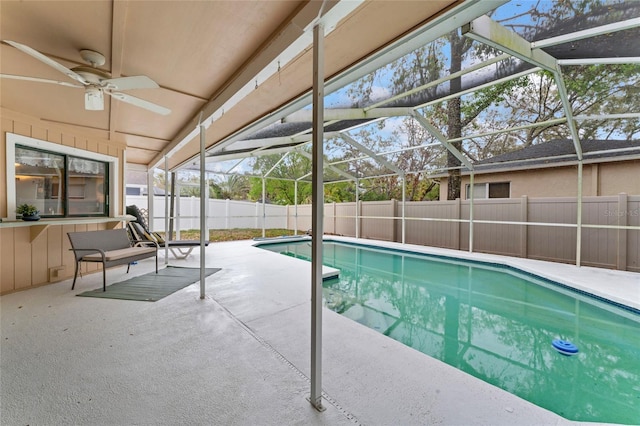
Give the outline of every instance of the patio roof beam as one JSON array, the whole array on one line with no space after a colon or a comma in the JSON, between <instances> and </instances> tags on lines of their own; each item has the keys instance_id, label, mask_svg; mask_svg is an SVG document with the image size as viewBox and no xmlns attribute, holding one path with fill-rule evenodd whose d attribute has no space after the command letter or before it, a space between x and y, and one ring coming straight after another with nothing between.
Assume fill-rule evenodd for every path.
<instances>
[{"instance_id":1,"label":"patio roof beam","mask_svg":"<svg viewBox=\"0 0 640 426\"><path fill-rule=\"evenodd\" d=\"M558 89L558 93L561 99L567 120L567 126L569 127L576 152L579 160L582 160L583 154L580 140L576 126L576 122L573 118L573 112L569 97L559 65L556 71L553 72L556 83Z\"/></svg>"},{"instance_id":2,"label":"patio roof beam","mask_svg":"<svg viewBox=\"0 0 640 426\"><path fill-rule=\"evenodd\" d=\"M454 73L404 92L392 97L363 108L366 111L377 108L388 103L395 101L438 85L445 82L480 69L509 58L512 56L505 53L492 58L487 61L478 63L465 69Z\"/></svg>"},{"instance_id":3,"label":"patio roof beam","mask_svg":"<svg viewBox=\"0 0 640 426\"><path fill-rule=\"evenodd\" d=\"M467 37L511 55L529 63L550 71L555 71L557 67L555 58L540 49L533 49L530 42L520 36L516 33L494 21L486 15L484 15L462 26L462 34Z\"/></svg>"},{"instance_id":4,"label":"patio roof beam","mask_svg":"<svg viewBox=\"0 0 640 426\"><path fill-rule=\"evenodd\" d=\"M230 173L243 162L246 158L245 156L244 158L242 158L237 162L229 169L225 172L229 174ZM205 166L206 164L206 159L205 161Z\"/></svg>"},{"instance_id":5,"label":"patio roof beam","mask_svg":"<svg viewBox=\"0 0 640 426\"><path fill-rule=\"evenodd\" d=\"M404 172L396 166L390 162L385 159L380 157L373 151L358 142L349 135L344 132L341 136L346 143L352 146L362 152L366 154L375 161L381 165L395 172L400 176L404 176Z\"/></svg>"},{"instance_id":6,"label":"patio roof beam","mask_svg":"<svg viewBox=\"0 0 640 426\"><path fill-rule=\"evenodd\" d=\"M536 127L549 126L566 122L566 118L558 118L530 124L512 127L507 129L503 129L494 131L475 134L458 138L449 139L449 142L456 142L464 140L469 140L481 137L490 136L499 134L503 133L507 133L519 130L523 130Z\"/></svg>"},{"instance_id":7,"label":"patio roof beam","mask_svg":"<svg viewBox=\"0 0 640 426\"><path fill-rule=\"evenodd\" d=\"M217 154L212 156L208 156L206 160L207 163L214 163L226 161L243 158L245 159L250 158L255 158L267 155L280 154L291 151L295 151L310 142L304 142L297 145L274 148L257 149L250 152L231 152L227 154Z\"/></svg>"},{"instance_id":8,"label":"patio roof beam","mask_svg":"<svg viewBox=\"0 0 640 426\"><path fill-rule=\"evenodd\" d=\"M574 32L530 43L532 48L541 48L553 46L583 39L590 38L619 31L635 28L640 26L640 18L633 18L627 20Z\"/></svg>"},{"instance_id":9,"label":"patio roof beam","mask_svg":"<svg viewBox=\"0 0 640 426\"><path fill-rule=\"evenodd\" d=\"M522 71L518 73L514 74L489 82L454 93L435 99L420 105L415 106L413 109L415 110L439 103L471 93L490 87L500 84L504 82L516 79L526 75L534 73L539 71L542 69L539 67L535 67L530 69Z\"/></svg>"},{"instance_id":10,"label":"patio roof beam","mask_svg":"<svg viewBox=\"0 0 640 426\"><path fill-rule=\"evenodd\" d=\"M609 58L588 58L566 59L561 59L557 60L558 65L563 66L595 65L605 65L628 64L640 64L640 57L613 57Z\"/></svg>"},{"instance_id":11,"label":"patio roof beam","mask_svg":"<svg viewBox=\"0 0 640 426\"><path fill-rule=\"evenodd\" d=\"M352 181L356 180L356 177L330 164L325 164L324 167L329 169L342 176ZM312 159L312 155L309 153L305 151L299 151L300 155L301 155L310 159Z\"/></svg>"},{"instance_id":12,"label":"patio roof beam","mask_svg":"<svg viewBox=\"0 0 640 426\"><path fill-rule=\"evenodd\" d=\"M406 116L410 115L413 109L409 107L399 107L395 108L378 108L367 110L363 108L351 108L325 109L325 121L333 121L354 120L367 119L384 118ZM312 110L301 110L283 118L282 123L301 122L309 122L312 115Z\"/></svg>"},{"instance_id":13,"label":"patio roof beam","mask_svg":"<svg viewBox=\"0 0 640 426\"><path fill-rule=\"evenodd\" d=\"M574 116L574 120L577 121L600 120L606 120L629 119L635 119L640 118L640 113L623 113L619 114L595 115L582 115Z\"/></svg>"},{"instance_id":14,"label":"patio roof beam","mask_svg":"<svg viewBox=\"0 0 640 426\"><path fill-rule=\"evenodd\" d=\"M453 146L442 133L423 116L418 112L416 111L414 115L413 115L416 120L450 152L463 164L470 170L473 170L474 168L470 161L460 153L460 151Z\"/></svg>"},{"instance_id":15,"label":"patio roof beam","mask_svg":"<svg viewBox=\"0 0 640 426\"><path fill-rule=\"evenodd\" d=\"M529 63L533 64L553 73L561 100L576 152L580 161L582 158L582 149L575 123L572 118L573 113L560 68L555 58L540 49L534 49L528 41L513 31L497 23L487 16L482 16L465 25L462 29L462 34L470 38L502 51Z\"/></svg>"},{"instance_id":16,"label":"patio roof beam","mask_svg":"<svg viewBox=\"0 0 640 426\"><path fill-rule=\"evenodd\" d=\"M229 150L258 149L263 148L265 149L271 146L285 145L295 143L307 143L311 142L312 134L302 134L295 136L289 136L268 138L243 140L237 141L231 145L228 145L224 148L215 152L224 152ZM339 136L341 132L324 132L325 138Z\"/></svg>"},{"instance_id":17,"label":"patio roof beam","mask_svg":"<svg viewBox=\"0 0 640 426\"><path fill-rule=\"evenodd\" d=\"M434 146L442 146L441 142L432 143L415 146L406 147L399 149L389 151L381 152L377 154L379 156L388 155L410 151L424 148L428 148ZM363 155L361 156L332 162L329 164L334 165L352 162L354 161L365 160L371 158L367 155Z\"/></svg>"},{"instance_id":18,"label":"patio roof beam","mask_svg":"<svg viewBox=\"0 0 640 426\"><path fill-rule=\"evenodd\" d=\"M285 153L284 154L268 171L264 174L263 178L265 178L269 176L280 164L284 161L291 151Z\"/></svg>"}]
</instances>

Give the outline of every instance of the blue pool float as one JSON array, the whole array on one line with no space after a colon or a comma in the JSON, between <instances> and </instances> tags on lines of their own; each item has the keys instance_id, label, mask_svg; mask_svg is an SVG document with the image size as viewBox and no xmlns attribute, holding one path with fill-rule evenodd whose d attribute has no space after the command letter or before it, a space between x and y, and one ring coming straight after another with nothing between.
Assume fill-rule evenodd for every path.
<instances>
[{"instance_id":1,"label":"blue pool float","mask_svg":"<svg viewBox=\"0 0 640 426\"><path fill-rule=\"evenodd\" d=\"M564 355L570 356L578 353L578 348L573 344L571 342L559 339L552 340L552 345L556 351Z\"/></svg>"}]
</instances>

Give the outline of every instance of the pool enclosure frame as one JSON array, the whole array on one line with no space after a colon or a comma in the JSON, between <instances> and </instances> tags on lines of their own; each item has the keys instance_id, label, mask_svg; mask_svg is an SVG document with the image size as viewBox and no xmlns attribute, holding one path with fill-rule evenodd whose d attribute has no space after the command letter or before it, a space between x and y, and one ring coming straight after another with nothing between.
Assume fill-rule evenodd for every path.
<instances>
[{"instance_id":1,"label":"pool enclosure frame","mask_svg":"<svg viewBox=\"0 0 640 426\"><path fill-rule=\"evenodd\" d=\"M394 175L401 177L402 191L402 216L398 218L402 221L402 244L406 239L406 175L418 173L433 173L434 170L403 170L384 158L385 153L372 151L352 138L347 131L390 117L413 117L438 143L405 148L400 151L419 149L439 144L458 159L469 174L471 188L474 183L475 168L473 163L451 144L462 140L563 123L568 126L575 151L577 170L577 206L576 223L540 223L474 219L474 198L472 190L469 200L469 219L422 218L434 221L452 221L469 224L469 252L473 252L473 223L533 226L556 226L576 228L576 266L581 266L581 240L583 228L630 230L640 231L640 226L583 224L583 153L576 125L578 121L609 119L639 119L640 112L599 116L573 115L561 67L590 64L640 64L640 57L557 59L545 52L543 48L640 27L640 18L635 18L586 30L569 33L532 43L484 15L489 6L477 0L467 2L445 13L413 33L403 37L356 66L326 81L322 73L323 65L325 25L320 16L313 26L313 91L239 131L207 150L204 145L206 129L216 118L201 116L195 129L200 135L199 173L201 194L206 194L206 178L208 174L231 174L246 158L274 154L283 154L277 164L261 176L263 196L263 236L265 228L265 183L277 166L293 151L311 157L312 171L294 179L295 203L295 220L297 226L298 183L310 177L312 186L312 258L311 319L311 387L309 400L316 409L322 410L322 274L323 196L323 169L328 168L345 179L326 183L350 181L355 183L356 213L356 237L360 238L359 183L362 179ZM552 73L565 116L523 126L449 139L417 110L431 105L542 70ZM504 52L489 60L363 108L324 110L324 92L330 92L423 45L461 26L464 36ZM410 107L384 107L394 101L496 63L507 58L516 58L533 67L495 80ZM348 161L369 158L392 171L391 175L357 176L337 168L338 162L324 162L323 140L336 136L361 153L360 157ZM278 137L253 139L251 135L278 121L285 123L311 123L311 130ZM201 232L201 264L200 297L205 298L204 273L205 232ZM238 159L233 167L222 172L207 170L207 164ZM366 120L336 131L324 130L330 125L349 120ZM200 202L200 228L206 230L206 203ZM168 186L165 192L165 228L168 229ZM173 170L192 170L193 158ZM153 188L153 169L149 169L149 188ZM165 153L165 174L169 173L167 160L172 151ZM154 218L153 203L149 203L149 217ZM312 110L302 110L310 101L314 104ZM311 154L301 149L311 143Z\"/></svg>"}]
</instances>

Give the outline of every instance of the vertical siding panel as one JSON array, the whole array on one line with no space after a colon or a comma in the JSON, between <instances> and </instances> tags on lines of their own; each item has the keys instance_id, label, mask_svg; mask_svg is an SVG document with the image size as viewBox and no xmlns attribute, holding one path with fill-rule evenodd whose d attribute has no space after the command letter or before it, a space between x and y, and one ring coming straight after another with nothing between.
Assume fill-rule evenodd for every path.
<instances>
[{"instance_id":1,"label":"vertical siding panel","mask_svg":"<svg viewBox=\"0 0 640 426\"><path fill-rule=\"evenodd\" d=\"M14 121L2 117L0 124L0 167L4 170L6 162L6 132L14 133ZM0 197L0 217L8 217L7 206L7 186L6 173L0 173Z\"/></svg>"},{"instance_id":2,"label":"vertical siding panel","mask_svg":"<svg viewBox=\"0 0 640 426\"><path fill-rule=\"evenodd\" d=\"M32 241L31 246L31 254L33 261L31 262L32 266L32 285L39 285L48 282L48 262L46 262L48 250L48 232L42 232L37 238ZM30 227L26 227L27 230L30 230Z\"/></svg>"},{"instance_id":3,"label":"vertical siding panel","mask_svg":"<svg viewBox=\"0 0 640 426\"><path fill-rule=\"evenodd\" d=\"M76 139L75 137L75 147L79 149L86 150L87 150L87 140L84 138L77 137Z\"/></svg>"},{"instance_id":4,"label":"vertical siding panel","mask_svg":"<svg viewBox=\"0 0 640 426\"><path fill-rule=\"evenodd\" d=\"M32 281L31 254L30 233L30 227L15 227L14 230L14 252L21 254L15 257L15 289L27 288L31 286Z\"/></svg>"},{"instance_id":5,"label":"vertical siding panel","mask_svg":"<svg viewBox=\"0 0 640 426\"><path fill-rule=\"evenodd\" d=\"M61 132L52 130L53 129L48 129L47 135L47 139L48 141L53 143L62 144L62 134Z\"/></svg>"},{"instance_id":6,"label":"vertical siding panel","mask_svg":"<svg viewBox=\"0 0 640 426\"><path fill-rule=\"evenodd\" d=\"M29 137L31 136L31 125L27 123L16 121L14 123L14 131L13 133Z\"/></svg>"},{"instance_id":7,"label":"vertical siding panel","mask_svg":"<svg viewBox=\"0 0 640 426\"><path fill-rule=\"evenodd\" d=\"M93 152L98 152L98 145L96 141L94 140L87 140L87 150Z\"/></svg>"},{"instance_id":8,"label":"vertical siding panel","mask_svg":"<svg viewBox=\"0 0 640 426\"><path fill-rule=\"evenodd\" d=\"M109 151L109 147L108 143L98 143L98 152L102 154L108 155Z\"/></svg>"},{"instance_id":9,"label":"vertical siding panel","mask_svg":"<svg viewBox=\"0 0 640 426\"><path fill-rule=\"evenodd\" d=\"M76 138L72 135L66 134L62 134L62 142L61 140L62 145L63 145L71 147L75 147L75 140Z\"/></svg>"},{"instance_id":10,"label":"vertical siding panel","mask_svg":"<svg viewBox=\"0 0 640 426\"><path fill-rule=\"evenodd\" d=\"M62 266L62 226L50 226L47 230L47 251L48 255L47 260L47 268L50 268Z\"/></svg>"},{"instance_id":11,"label":"vertical siding panel","mask_svg":"<svg viewBox=\"0 0 640 426\"><path fill-rule=\"evenodd\" d=\"M32 126L31 133L31 137L45 141L47 140L47 132L46 128L39 127L35 126Z\"/></svg>"},{"instance_id":12,"label":"vertical siding panel","mask_svg":"<svg viewBox=\"0 0 640 426\"><path fill-rule=\"evenodd\" d=\"M14 232L14 228L0 228L0 293L4 293L15 289L15 265Z\"/></svg>"},{"instance_id":13,"label":"vertical siding panel","mask_svg":"<svg viewBox=\"0 0 640 426\"><path fill-rule=\"evenodd\" d=\"M74 232L76 226L72 225L65 225L61 226L62 230L62 263L65 267L64 273L65 277L69 277L73 276L75 265L75 258L73 252L69 249L71 249L71 245L67 233L70 232Z\"/></svg>"}]
</instances>

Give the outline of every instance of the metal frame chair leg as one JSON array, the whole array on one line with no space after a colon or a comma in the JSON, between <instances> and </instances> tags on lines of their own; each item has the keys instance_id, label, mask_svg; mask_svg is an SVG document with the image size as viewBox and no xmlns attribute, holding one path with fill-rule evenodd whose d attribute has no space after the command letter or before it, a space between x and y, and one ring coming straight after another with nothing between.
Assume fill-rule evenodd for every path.
<instances>
[{"instance_id":1,"label":"metal frame chair leg","mask_svg":"<svg viewBox=\"0 0 640 426\"><path fill-rule=\"evenodd\" d=\"M72 290L74 289L78 273L79 270L79 266L80 262L78 261L76 261L75 267L74 278L72 286Z\"/></svg>"}]
</instances>

